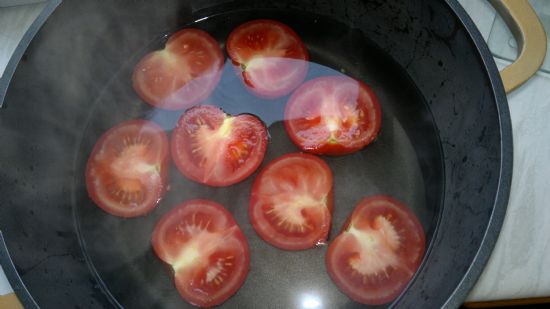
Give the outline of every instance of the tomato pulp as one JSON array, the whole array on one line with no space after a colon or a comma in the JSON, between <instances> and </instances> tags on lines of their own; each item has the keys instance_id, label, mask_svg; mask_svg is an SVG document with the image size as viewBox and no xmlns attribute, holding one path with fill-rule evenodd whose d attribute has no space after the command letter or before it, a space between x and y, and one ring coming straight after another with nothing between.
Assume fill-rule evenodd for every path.
<instances>
[{"instance_id":1,"label":"tomato pulp","mask_svg":"<svg viewBox=\"0 0 550 309\"><path fill-rule=\"evenodd\" d=\"M322 159L308 154L295 153L284 155L270 162L260 173L255 180L253 185L249 209L250 220L257 234L267 242L276 247L289 250L300 250L310 248L326 242L330 228L333 199L332 189L333 181L332 173L327 165Z\"/></svg>"},{"instance_id":2,"label":"tomato pulp","mask_svg":"<svg viewBox=\"0 0 550 309\"><path fill-rule=\"evenodd\" d=\"M110 129L97 141L87 162L86 175L86 185L90 198L102 209L111 214L122 217L134 217L147 214L157 205L166 192L167 182L168 154L168 139L165 132L156 124L150 121L142 120L131 120L120 124Z\"/></svg>"},{"instance_id":3,"label":"tomato pulp","mask_svg":"<svg viewBox=\"0 0 550 309\"><path fill-rule=\"evenodd\" d=\"M188 28L180 31L169 37L164 49L155 51L148 54L135 66L132 78L134 89L144 101L155 107L171 110L187 108L196 104L206 99L218 84L222 72L224 57L217 41L207 33L198 29Z\"/></svg>"},{"instance_id":4,"label":"tomato pulp","mask_svg":"<svg viewBox=\"0 0 550 309\"><path fill-rule=\"evenodd\" d=\"M304 151L317 154L340 155L352 153L365 147L375 139L380 129L381 123L381 110L376 96L370 87L361 82L346 76L325 76L308 81L301 86L293 93L288 102L285 111L285 127L292 141Z\"/></svg>"},{"instance_id":5,"label":"tomato pulp","mask_svg":"<svg viewBox=\"0 0 550 309\"><path fill-rule=\"evenodd\" d=\"M250 265L249 249L244 235L232 216L222 205L208 200L197 199L188 201L173 208L160 219L153 232L152 241L153 248L157 256L164 262L170 265L173 271L175 284L182 298L194 305L202 307L209 307L221 304L238 291L247 276Z\"/></svg>"},{"instance_id":6,"label":"tomato pulp","mask_svg":"<svg viewBox=\"0 0 550 309\"><path fill-rule=\"evenodd\" d=\"M262 19L247 22L234 29L229 36L227 42L227 51L234 64L236 69L240 74L247 88L260 97L275 98L286 95L301 84L307 73L309 56L307 50L299 37L291 28L284 24L273 20Z\"/></svg>"},{"instance_id":7,"label":"tomato pulp","mask_svg":"<svg viewBox=\"0 0 550 309\"><path fill-rule=\"evenodd\" d=\"M262 122L256 117L249 114L243 114L234 116L224 113L220 108L210 105L202 105L190 109L181 116L173 133L171 144L173 158L179 170L187 177L194 181L212 186L226 186L240 182L252 174L262 162L267 146L267 131Z\"/></svg>"},{"instance_id":8,"label":"tomato pulp","mask_svg":"<svg viewBox=\"0 0 550 309\"><path fill-rule=\"evenodd\" d=\"M326 258L326 267L331 278L341 291L356 301L364 304L375 305L387 303L396 298L406 286L418 268L423 257L425 246L425 236L421 225L414 213L400 202L388 196L374 196L363 199L355 208L345 225L343 230L332 242L329 246Z\"/></svg>"}]
</instances>

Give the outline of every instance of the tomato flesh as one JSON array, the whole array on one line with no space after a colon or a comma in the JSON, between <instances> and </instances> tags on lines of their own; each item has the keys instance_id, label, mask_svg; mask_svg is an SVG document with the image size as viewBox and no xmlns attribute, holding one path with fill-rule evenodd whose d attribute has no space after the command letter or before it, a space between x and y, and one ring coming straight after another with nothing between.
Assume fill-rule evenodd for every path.
<instances>
[{"instance_id":1,"label":"tomato flesh","mask_svg":"<svg viewBox=\"0 0 550 309\"><path fill-rule=\"evenodd\" d=\"M375 305L387 303L395 299L404 289L420 265L425 249L425 238L422 226L412 211L398 201L388 196L374 196L363 199L353 211L342 231L329 246L326 258L327 271L332 279L341 291L356 301L364 304Z\"/></svg>"},{"instance_id":2,"label":"tomato flesh","mask_svg":"<svg viewBox=\"0 0 550 309\"><path fill-rule=\"evenodd\" d=\"M164 49L155 51L148 54L135 66L132 78L134 88L143 100L155 107L172 110L187 108L201 102L209 96L219 81L223 65L223 55L217 41L204 31L197 29L187 28L172 35L167 42Z\"/></svg>"},{"instance_id":3,"label":"tomato flesh","mask_svg":"<svg viewBox=\"0 0 550 309\"><path fill-rule=\"evenodd\" d=\"M365 147L375 139L380 129L381 123L381 110L376 95L366 84L345 76L325 76L308 81L297 89L290 98L285 110L285 127L292 141L304 151L317 154L340 155L352 153Z\"/></svg>"},{"instance_id":4,"label":"tomato flesh","mask_svg":"<svg viewBox=\"0 0 550 309\"><path fill-rule=\"evenodd\" d=\"M257 117L247 114L233 116L226 114L218 107L209 105L202 105L190 109L182 115L174 131L171 144L173 157L178 168L184 175L194 181L212 186L226 186L240 182L252 174L261 163L265 154L267 142L267 132L265 126Z\"/></svg>"},{"instance_id":5,"label":"tomato flesh","mask_svg":"<svg viewBox=\"0 0 550 309\"><path fill-rule=\"evenodd\" d=\"M304 79L307 73L309 56L307 50L299 37L290 27L277 21L262 19L250 21L239 26L232 31L227 41L227 51L234 64L236 69L240 74L247 88L260 97L274 98L286 95L298 86Z\"/></svg>"},{"instance_id":6,"label":"tomato flesh","mask_svg":"<svg viewBox=\"0 0 550 309\"><path fill-rule=\"evenodd\" d=\"M247 276L250 265L249 249L243 233L229 212L220 204L207 200L196 199L188 201L172 209L159 220L153 232L152 241L153 248L158 257L164 262L170 265L173 271L175 284L182 298L194 305L202 307L209 307L221 304L238 291Z\"/></svg>"},{"instance_id":7,"label":"tomato flesh","mask_svg":"<svg viewBox=\"0 0 550 309\"><path fill-rule=\"evenodd\" d=\"M263 169L255 180L253 185L249 210L250 220L257 234L268 243L279 248L289 250L303 250L326 242L330 228L332 205L333 205L332 186L333 181L332 174L327 164L319 158L306 154L288 154L280 157L271 162Z\"/></svg>"},{"instance_id":8,"label":"tomato flesh","mask_svg":"<svg viewBox=\"0 0 550 309\"><path fill-rule=\"evenodd\" d=\"M124 217L134 217L144 215L151 211L159 202L166 192L167 182L168 154L168 139L164 131L159 126L152 122L144 120L132 120L120 124L107 131L96 143L88 160L86 171L86 184L90 198L103 210L113 215Z\"/></svg>"}]
</instances>

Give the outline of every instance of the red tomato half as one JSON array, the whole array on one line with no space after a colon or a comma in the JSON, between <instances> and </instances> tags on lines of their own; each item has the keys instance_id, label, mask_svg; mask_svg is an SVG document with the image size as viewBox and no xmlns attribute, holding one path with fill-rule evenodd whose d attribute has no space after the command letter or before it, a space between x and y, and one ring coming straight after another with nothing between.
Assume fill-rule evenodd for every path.
<instances>
[{"instance_id":1,"label":"red tomato half","mask_svg":"<svg viewBox=\"0 0 550 309\"><path fill-rule=\"evenodd\" d=\"M396 298L406 286L418 268L425 250L425 236L421 225L412 211L396 200L387 196L374 196L363 199L353 211L342 231L329 246L326 258L326 265L328 273L340 290L354 300L364 304L375 305L387 303Z\"/></svg>"},{"instance_id":2,"label":"red tomato half","mask_svg":"<svg viewBox=\"0 0 550 309\"><path fill-rule=\"evenodd\" d=\"M209 307L221 304L231 296L236 293L243 283L248 273L250 265L249 249L244 235L230 213L221 205L212 201L196 199L188 201L172 209L159 220L153 232L152 241L153 248L158 257L166 263L171 265L174 275L175 284L181 296L190 303L202 307Z\"/></svg>"},{"instance_id":3,"label":"red tomato half","mask_svg":"<svg viewBox=\"0 0 550 309\"><path fill-rule=\"evenodd\" d=\"M316 156L305 154L296 153L284 155L270 162L260 173L253 184L249 210L250 220L258 235L267 242L276 247L289 250L300 250L310 248L326 242L330 228L333 199L332 187L333 183L332 173L326 163Z\"/></svg>"},{"instance_id":4,"label":"red tomato half","mask_svg":"<svg viewBox=\"0 0 550 309\"><path fill-rule=\"evenodd\" d=\"M304 79L307 73L309 56L307 50L298 35L288 26L276 21L263 19L250 21L239 26L231 32L227 41L227 51L234 64L237 71L241 73L246 86L254 93L262 97L274 98L286 95L298 86Z\"/></svg>"},{"instance_id":5,"label":"red tomato half","mask_svg":"<svg viewBox=\"0 0 550 309\"><path fill-rule=\"evenodd\" d=\"M196 29L184 29L172 35L168 40L164 49L149 53L135 66L132 78L134 88L143 100L156 107L172 110L187 108L200 102L208 97L219 81L223 65L223 55L217 41L204 31Z\"/></svg>"},{"instance_id":6,"label":"red tomato half","mask_svg":"<svg viewBox=\"0 0 550 309\"><path fill-rule=\"evenodd\" d=\"M98 141L95 145L87 163L86 174L86 184L89 196L101 208L108 213L122 217L134 217L144 215L151 211L159 202L166 192L168 160L168 139L165 132L156 124L150 121L142 120L132 120L120 124L108 130Z\"/></svg>"},{"instance_id":7,"label":"red tomato half","mask_svg":"<svg viewBox=\"0 0 550 309\"><path fill-rule=\"evenodd\" d=\"M218 107L209 105L203 105L189 109L181 116L173 133L171 144L173 158L179 170L187 177L194 181L212 186L226 186L240 182L252 174L261 163L265 154L267 142L267 132L265 126L257 117L247 114L233 116L226 114Z\"/></svg>"},{"instance_id":8,"label":"red tomato half","mask_svg":"<svg viewBox=\"0 0 550 309\"><path fill-rule=\"evenodd\" d=\"M293 93L288 102L285 111L285 126L290 137L295 144L305 151L317 154L339 155L352 153L366 146L376 138L381 126L381 110L376 96L366 84L345 76L329 76L312 79L301 86Z\"/></svg>"}]
</instances>

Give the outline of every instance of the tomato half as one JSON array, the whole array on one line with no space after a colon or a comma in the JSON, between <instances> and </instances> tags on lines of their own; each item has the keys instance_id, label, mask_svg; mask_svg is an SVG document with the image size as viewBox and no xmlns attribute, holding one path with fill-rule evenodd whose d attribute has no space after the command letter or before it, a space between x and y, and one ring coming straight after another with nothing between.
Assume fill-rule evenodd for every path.
<instances>
[{"instance_id":1,"label":"tomato half","mask_svg":"<svg viewBox=\"0 0 550 309\"><path fill-rule=\"evenodd\" d=\"M162 128L153 122L144 120L131 120L120 124L108 130L96 143L88 160L86 171L86 184L89 196L99 207L110 214L122 217L134 217L144 215L151 211L159 202L165 194L167 185L168 153L168 138Z\"/></svg>"},{"instance_id":2,"label":"tomato half","mask_svg":"<svg viewBox=\"0 0 550 309\"><path fill-rule=\"evenodd\" d=\"M209 105L201 105L189 109L181 116L173 133L171 144L173 158L179 170L187 177L194 181L212 186L226 186L240 182L252 174L261 163L265 154L267 142L267 132L265 126L257 117L247 114L232 116L225 113L218 107Z\"/></svg>"},{"instance_id":3,"label":"tomato half","mask_svg":"<svg viewBox=\"0 0 550 309\"><path fill-rule=\"evenodd\" d=\"M234 29L229 36L227 42L227 51L235 66L236 71L240 72L245 85L254 93L261 97L274 98L286 95L298 86L304 79L307 73L309 55L302 41L292 29L283 23L271 20L262 19L247 22Z\"/></svg>"},{"instance_id":4,"label":"tomato half","mask_svg":"<svg viewBox=\"0 0 550 309\"><path fill-rule=\"evenodd\" d=\"M374 305L388 303L397 297L407 285L419 266L425 250L425 237L422 227L414 213L400 202L388 196L374 196L363 199L355 208L344 227L343 231L335 238L329 246L326 258L326 265L328 273L340 290L354 300L364 304Z\"/></svg>"},{"instance_id":5,"label":"tomato half","mask_svg":"<svg viewBox=\"0 0 550 309\"><path fill-rule=\"evenodd\" d=\"M339 155L352 153L365 147L375 139L380 129L381 123L381 109L377 98L373 91L366 84L346 76L326 76L311 80L302 85L293 93L288 102L285 111L285 127L292 141L304 151L317 154Z\"/></svg>"},{"instance_id":6,"label":"tomato half","mask_svg":"<svg viewBox=\"0 0 550 309\"><path fill-rule=\"evenodd\" d=\"M267 242L276 247L289 250L300 250L310 248L326 242L330 228L333 199L333 178L331 170L325 162L316 156L306 154L296 153L284 155L272 161L263 169L255 180L252 189L249 211L250 220L257 234Z\"/></svg>"},{"instance_id":7,"label":"tomato half","mask_svg":"<svg viewBox=\"0 0 550 309\"><path fill-rule=\"evenodd\" d=\"M221 205L212 201L196 199L188 201L172 209L161 218L155 227L152 238L152 245L155 252L160 259L171 266L174 276L175 284L181 296L189 303L202 307L209 307L221 304L231 296L236 293L243 283L248 273L250 266L249 249L244 235L230 213Z\"/></svg>"},{"instance_id":8,"label":"tomato half","mask_svg":"<svg viewBox=\"0 0 550 309\"><path fill-rule=\"evenodd\" d=\"M164 49L155 51L148 54L135 66L132 78L134 89L144 101L155 107L172 110L187 108L200 102L208 97L219 81L223 65L223 55L218 42L207 33L201 30L189 28L173 34L168 40Z\"/></svg>"}]
</instances>

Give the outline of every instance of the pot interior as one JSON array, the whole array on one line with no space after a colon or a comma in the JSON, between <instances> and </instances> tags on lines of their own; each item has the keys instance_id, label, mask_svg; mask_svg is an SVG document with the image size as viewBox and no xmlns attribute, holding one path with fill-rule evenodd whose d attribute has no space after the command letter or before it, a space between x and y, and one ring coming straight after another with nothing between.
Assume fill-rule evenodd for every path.
<instances>
[{"instance_id":1,"label":"pot interior","mask_svg":"<svg viewBox=\"0 0 550 309\"><path fill-rule=\"evenodd\" d=\"M94 205L88 196L84 175L88 157L101 134L118 123L132 119L147 119L159 124L168 132L172 131L183 111L170 111L154 108L142 101L132 87L132 73L137 62L147 53L161 48L171 33L167 32L150 38L140 38L144 43L137 53L131 55L104 87L90 106L90 112L77 155L77 167L73 185L75 219L84 253L91 267L113 302L125 306L166 307L185 306L173 284L170 273L152 251L151 236L155 225L166 212L185 201L196 198L213 200L223 205L230 211L245 234L250 248L251 260L250 271L243 287L223 305L230 306L259 307L267 302L288 308L300 306L312 298L327 307L339 307L355 303L337 289L328 276L325 267L326 244L313 249L301 251L285 251L267 244L256 234L249 221L248 208L252 183L257 173L235 185L219 188L196 183L183 176L172 163L170 170L170 190L153 212L141 218L123 219L109 215ZM198 21L182 26L205 30L219 41L223 48L230 31L242 23L260 17L283 22L296 31L309 51L310 59L307 81L321 76L348 75L369 84L379 98L383 115L381 132L375 142L358 152L349 155L334 157L323 156L334 176L334 207L330 240L334 239L358 202L366 196L381 194L392 196L409 206L419 218L430 240L437 224L443 187L442 158L439 140L427 102L405 71L362 32L334 19L293 9L238 9L201 17ZM203 104L217 105L230 114L250 113L260 118L267 126L270 138L263 166L283 154L300 151L288 137L283 124L288 95L277 99L263 99L247 91L227 56L220 83Z\"/></svg>"}]
</instances>

